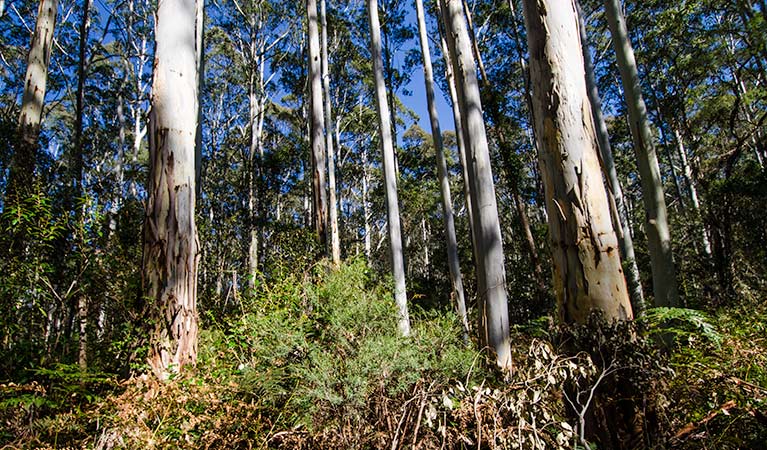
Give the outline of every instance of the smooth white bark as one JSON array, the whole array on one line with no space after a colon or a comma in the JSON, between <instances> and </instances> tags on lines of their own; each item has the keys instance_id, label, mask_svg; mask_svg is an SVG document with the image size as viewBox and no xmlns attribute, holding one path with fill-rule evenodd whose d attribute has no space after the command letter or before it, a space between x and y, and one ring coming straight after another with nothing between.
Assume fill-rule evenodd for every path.
<instances>
[{"instance_id":1,"label":"smooth white bark","mask_svg":"<svg viewBox=\"0 0 767 450\"><path fill-rule=\"evenodd\" d=\"M450 184L444 152L441 130L436 106L433 82L433 72L427 34L424 9L422 0L415 0L419 32L419 37L422 55L426 96L431 128L437 163L437 170L441 193L445 231L447 242L448 263L453 293L455 297L457 313L464 328L465 336L468 337L468 323L462 277L458 252L457 239L455 229Z\"/></svg>"},{"instance_id":2,"label":"smooth white bark","mask_svg":"<svg viewBox=\"0 0 767 450\"><path fill-rule=\"evenodd\" d=\"M339 226L338 219L338 204L336 190L335 155L332 131L333 127L330 91L330 81L328 55L328 44L326 10L326 0L320 0L320 15L322 31L321 34L322 73L323 87L325 135L325 142L327 153L329 202L330 240L330 250L332 262L336 266L340 265L341 260Z\"/></svg>"},{"instance_id":3,"label":"smooth white bark","mask_svg":"<svg viewBox=\"0 0 767 450\"><path fill-rule=\"evenodd\" d=\"M394 281L394 296L399 312L398 323L401 334L407 337L410 333L410 324L407 303L404 263L399 209L397 191L397 186L391 119L387 102L383 71L380 29L377 0L367 0L368 17L371 35L371 50L375 83L377 109L379 122L380 138L383 155L383 167L386 198L389 237L391 250L392 270Z\"/></svg>"},{"instance_id":4,"label":"smooth white bark","mask_svg":"<svg viewBox=\"0 0 767 450\"><path fill-rule=\"evenodd\" d=\"M474 219L475 261L477 265L478 295L480 302L480 320L483 340L495 353L497 365L504 369L511 370L508 310L503 247L491 165L475 64L461 0L441 0L443 18L446 28L446 37L455 75L458 103L463 119L462 123L467 154L467 161Z\"/></svg>"},{"instance_id":5,"label":"smooth white bark","mask_svg":"<svg viewBox=\"0 0 767 450\"><path fill-rule=\"evenodd\" d=\"M650 255L653 281L654 300L656 306L679 306L680 302L676 277L676 270L673 258L667 211L661 176L646 106L642 97L640 82L636 63L619 0L605 0L605 11L611 33L625 96L642 189L642 195L646 214L645 229L648 239L648 247Z\"/></svg>"}]
</instances>

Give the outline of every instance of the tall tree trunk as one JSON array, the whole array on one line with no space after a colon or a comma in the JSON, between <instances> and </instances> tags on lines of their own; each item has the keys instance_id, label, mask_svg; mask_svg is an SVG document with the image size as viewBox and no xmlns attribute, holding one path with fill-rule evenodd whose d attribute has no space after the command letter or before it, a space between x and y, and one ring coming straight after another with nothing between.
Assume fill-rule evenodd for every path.
<instances>
[{"instance_id":1,"label":"tall tree trunk","mask_svg":"<svg viewBox=\"0 0 767 450\"><path fill-rule=\"evenodd\" d=\"M383 71L380 27L377 0L367 0L368 17L371 35L371 50L373 65L381 145L383 154L383 167L387 209L388 226L394 282L394 296L399 312L398 323L401 334L407 337L410 333L410 324L407 303L404 263L397 189L397 181L395 168L393 139L391 131L389 108L387 102Z\"/></svg>"},{"instance_id":2,"label":"tall tree trunk","mask_svg":"<svg viewBox=\"0 0 767 450\"><path fill-rule=\"evenodd\" d=\"M546 193L554 271L554 281L560 320L564 323L584 323L592 310L600 310L607 319L632 319L632 311L617 249L617 238L610 219L608 201L599 166L597 144L586 86L575 9L572 3L555 5L551 0L524 0L528 41L536 134L540 143L540 165Z\"/></svg>"},{"instance_id":3,"label":"tall tree trunk","mask_svg":"<svg viewBox=\"0 0 767 450\"><path fill-rule=\"evenodd\" d=\"M156 16L156 49L150 120L150 163L147 192L148 196L144 228L143 279L145 295L151 303L153 327L150 337L148 362L154 373L162 379L186 365L195 363L197 354L197 309L196 305L198 254L199 245L195 221L195 143L197 108L197 67L195 53L195 0L164 0L158 4Z\"/></svg>"},{"instance_id":4,"label":"tall tree trunk","mask_svg":"<svg viewBox=\"0 0 767 450\"><path fill-rule=\"evenodd\" d=\"M364 250L367 262L370 264L372 255L372 246L371 237L372 229L370 223L371 214L369 200L369 181L367 153L367 147L363 145L362 154L362 168L363 172L362 179L362 196L365 234L364 239Z\"/></svg>"},{"instance_id":5,"label":"tall tree trunk","mask_svg":"<svg viewBox=\"0 0 767 450\"><path fill-rule=\"evenodd\" d=\"M617 231L621 252L627 273L626 279L628 286L631 302L635 315L640 316L645 308L644 294L642 289L640 275L635 256L633 241L620 181L618 177L606 123L602 111L601 99L597 87L594 68L589 47L589 42L579 0L576 4L579 23L579 32L582 48L584 63L586 86L596 133L597 141L601 158L602 168L607 184L608 190L612 197L616 211L614 225Z\"/></svg>"},{"instance_id":6,"label":"tall tree trunk","mask_svg":"<svg viewBox=\"0 0 767 450\"><path fill-rule=\"evenodd\" d=\"M74 145L72 161L72 179L74 189L70 198L71 205L75 206L75 218L76 228L74 245L78 252L83 252L85 226L84 221L84 205L78 205L78 201L83 195L83 185L84 149L82 136L83 132L84 99L87 64L87 44L90 21L89 17L92 0L84 0L79 31L79 56L77 74L78 78L76 96L76 102L74 132ZM81 289L76 297L79 331L78 364L82 370L87 370L87 299ZM83 270L82 263L83 254L77 256L76 274L81 275Z\"/></svg>"},{"instance_id":7,"label":"tall tree trunk","mask_svg":"<svg viewBox=\"0 0 767 450\"><path fill-rule=\"evenodd\" d=\"M339 266L341 259L338 217L338 205L336 191L335 153L333 143L333 128L332 113L330 93L330 78L329 71L327 25L326 14L326 0L320 0L320 14L322 30L321 39L322 67L322 75L324 95L324 101L325 139L328 162L329 215L330 227L330 253L334 266Z\"/></svg>"},{"instance_id":8,"label":"tall tree trunk","mask_svg":"<svg viewBox=\"0 0 767 450\"><path fill-rule=\"evenodd\" d=\"M508 311L503 246L487 139L475 66L465 18L460 0L441 0L442 4L442 13L447 32L446 36L456 78L456 87L463 127L475 225L475 258L477 265L478 292L480 301L480 321L482 325L482 341L493 350L499 367L510 370L511 364Z\"/></svg>"},{"instance_id":9,"label":"tall tree trunk","mask_svg":"<svg viewBox=\"0 0 767 450\"><path fill-rule=\"evenodd\" d=\"M440 25L440 41L443 58L445 65L445 73L451 101L456 137L457 150L460 164L462 171L462 176L464 192L464 198L468 219L470 237L471 237L472 248L476 248L475 238L473 208L472 210L471 190L469 178L467 158L467 152L462 124L463 120L461 115L453 70L452 62L447 44L442 27ZM442 24L441 18L443 17L441 3L437 0L436 4L439 17L438 24Z\"/></svg>"},{"instance_id":10,"label":"tall tree trunk","mask_svg":"<svg viewBox=\"0 0 767 450\"><path fill-rule=\"evenodd\" d=\"M645 225L652 268L654 299L656 306L680 306L680 301L676 277L676 270L672 252L670 232L668 224L667 212L660 172L646 107L643 101L637 67L619 0L605 0L606 15L611 32L626 100L637 159L637 166L641 183L646 215Z\"/></svg>"},{"instance_id":11,"label":"tall tree trunk","mask_svg":"<svg viewBox=\"0 0 767 450\"><path fill-rule=\"evenodd\" d=\"M205 70L204 55L205 49L204 44L205 0L196 0L196 16L195 33L197 72L198 96L198 109L195 148L195 177L196 195L199 200L202 187L202 103L204 88Z\"/></svg>"},{"instance_id":12,"label":"tall tree trunk","mask_svg":"<svg viewBox=\"0 0 767 450\"><path fill-rule=\"evenodd\" d=\"M323 134L324 117L323 110L320 45L317 12L317 0L306 0L308 28L309 66L309 83L311 96L310 101L310 134L312 173L312 199L313 211L312 222L316 234L324 253L327 237L327 197L325 179L325 144Z\"/></svg>"},{"instance_id":13,"label":"tall tree trunk","mask_svg":"<svg viewBox=\"0 0 767 450\"><path fill-rule=\"evenodd\" d=\"M6 205L15 205L22 199L32 193L37 155L38 140L40 132L46 88L48 67L50 60L58 4L57 0L41 0L39 7L35 29L27 59L27 66L19 121L18 140L11 165L6 194Z\"/></svg>"},{"instance_id":14,"label":"tall tree trunk","mask_svg":"<svg viewBox=\"0 0 767 450\"><path fill-rule=\"evenodd\" d=\"M438 177L440 183L445 231L447 242L448 263L453 293L455 297L457 313L464 328L464 337L467 341L469 331L460 263L458 252L458 247L455 229L449 177L444 152L442 137L435 100L433 81L433 72L427 34L424 9L422 0L415 0L416 6L420 42L422 55L425 86L427 102L436 156Z\"/></svg>"}]
</instances>

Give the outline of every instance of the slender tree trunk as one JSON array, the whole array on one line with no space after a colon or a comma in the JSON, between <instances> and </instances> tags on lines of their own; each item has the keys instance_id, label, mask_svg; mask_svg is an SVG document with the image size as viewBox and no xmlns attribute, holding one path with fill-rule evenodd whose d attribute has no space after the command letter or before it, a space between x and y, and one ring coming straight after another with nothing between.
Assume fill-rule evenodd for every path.
<instances>
[{"instance_id":1,"label":"slender tree trunk","mask_svg":"<svg viewBox=\"0 0 767 450\"><path fill-rule=\"evenodd\" d=\"M371 235L372 231L370 223L371 214L369 200L369 182L367 154L367 150L366 146L363 146L362 153L362 164L363 168L362 185L362 196L364 220L364 228L365 232L364 241L364 250L367 262L370 264L372 255L372 250Z\"/></svg>"},{"instance_id":2,"label":"slender tree trunk","mask_svg":"<svg viewBox=\"0 0 767 450\"><path fill-rule=\"evenodd\" d=\"M313 225L320 244L324 248L327 238L327 199L325 179L325 144L323 134L323 126L324 122L323 109L321 69L320 43L317 13L317 0L306 0L308 28L309 58L309 75L311 96L310 109L310 132L312 173Z\"/></svg>"},{"instance_id":3,"label":"slender tree trunk","mask_svg":"<svg viewBox=\"0 0 767 450\"><path fill-rule=\"evenodd\" d=\"M589 47L589 42L580 3L576 2L579 24L579 31L583 54L586 86L596 133L597 141L601 158L602 168L607 184L608 190L612 197L616 211L614 225L617 231L621 253L627 273L626 279L628 286L631 302L635 315L640 316L645 308L644 294L642 289L640 275L635 256L633 241L620 181L618 177L606 123L603 116L601 101L596 82L594 68Z\"/></svg>"},{"instance_id":4,"label":"slender tree trunk","mask_svg":"<svg viewBox=\"0 0 767 450\"><path fill-rule=\"evenodd\" d=\"M195 0L163 0L157 6L155 66L152 93L152 111L150 115L150 165L147 190L148 198L144 228L143 281L145 294L151 303L153 327L150 337L148 362L154 373L162 379L186 365L195 363L197 354L197 311L196 304L198 253L199 246L195 221L195 143L197 108L197 68L195 50Z\"/></svg>"},{"instance_id":5,"label":"slender tree trunk","mask_svg":"<svg viewBox=\"0 0 767 450\"><path fill-rule=\"evenodd\" d=\"M464 328L464 339L468 340L469 331L462 278L454 220L449 177L444 152L442 137L435 100L433 81L433 72L427 34L424 9L422 0L415 0L419 31L419 36L423 61L423 67L426 95L436 156L438 177L440 183L445 231L447 239L447 248L449 269L453 291L455 297L457 314Z\"/></svg>"},{"instance_id":6,"label":"slender tree trunk","mask_svg":"<svg viewBox=\"0 0 767 450\"><path fill-rule=\"evenodd\" d=\"M471 42L473 54L480 72L481 78L483 83L488 83L488 79L483 60L478 44L474 29L472 16L470 6L466 0L462 0L462 4L467 23L467 28Z\"/></svg>"},{"instance_id":7,"label":"slender tree trunk","mask_svg":"<svg viewBox=\"0 0 767 450\"><path fill-rule=\"evenodd\" d=\"M368 15L371 35L371 50L375 83L381 145L383 154L383 167L386 198L389 236L391 250L392 268L395 286L394 295L399 312L398 322L401 334L407 337L410 333L410 324L408 311L400 219L397 191L397 181L395 168L393 138L391 134L390 114L386 96L386 90L384 82L379 18L377 0L367 0Z\"/></svg>"},{"instance_id":8,"label":"slender tree trunk","mask_svg":"<svg viewBox=\"0 0 767 450\"><path fill-rule=\"evenodd\" d=\"M83 132L84 99L87 64L87 44L90 21L89 17L92 0L84 0L83 9L79 28L78 77L76 99L72 174L74 190L70 199L71 203L75 208L75 215L76 229L74 246L81 254L83 250L83 244L85 240L83 234L85 229L84 222L84 205L78 205L78 201L83 195L83 186L84 148L82 136ZM79 331L78 363L82 371L87 369L87 350L88 346L87 337L87 300L84 292L80 291L76 296ZM82 275L82 253L77 259L76 275Z\"/></svg>"},{"instance_id":9,"label":"slender tree trunk","mask_svg":"<svg viewBox=\"0 0 767 450\"><path fill-rule=\"evenodd\" d=\"M18 140L11 165L6 194L6 205L15 205L32 192L37 154L38 140L40 132L46 89L48 67L50 60L58 4L57 0L41 0L39 6L35 29L27 59L27 66L19 121Z\"/></svg>"},{"instance_id":10,"label":"slender tree trunk","mask_svg":"<svg viewBox=\"0 0 767 450\"><path fill-rule=\"evenodd\" d=\"M324 96L324 101L325 139L328 158L329 217L330 223L330 231L331 237L330 242L331 256L334 266L339 266L341 261L340 242L338 219L338 204L336 194L336 186L335 153L333 143L333 134L331 131L333 127L330 91L330 83L328 53L328 45L326 11L326 0L320 0L320 11L322 31L321 39L322 65L322 73Z\"/></svg>"},{"instance_id":11,"label":"slender tree trunk","mask_svg":"<svg viewBox=\"0 0 767 450\"><path fill-rule=\"evenodd\" d=\"M499 367L510 371L511 362L504 254L488 145L475 66L465 18L460 0L442 0L442 13L447 32L447 40L456 79L456 87L463 127L475 225L475 255L480 304L480 318L483 341L495 352L496 360Z\"/></svg>"},{"instance_id":12,"label":"slender tree trunk","mask_svg":"<svg viewBox=\"0 0 767 450\"><path fill-rule=\"evenodd\" d=\"M465 142L461 115L453 70L452 62L442 28L440 27L440 40L442 53L445 65L445 73L450 96L453 115L459 161L461 166L464 192L464 199L468 218L469 230L471 237L472 248L476 248L473 213L467 159L467 151ZM436 2L439 17L443 16L440 0ZM442 20L437 21L441 24Z\"/></svg>"},{"instance_id":13,"label":"slender tree trunk","mask_svg":"<svg viewBox=\"0 0 767 450\"><path fill-rule=\"evenodd\" d=\"M678 128L674 127L673 130L675 140L677 144L677 150L681 161L684 178L689 190L690 200L697 221L700 221L700 234L701 242L705 255L710 259L712 255L711 244L706 231L705 226L702 221L702 217L699 198L698 197L696 185L691 168L688 162L686 151L681 133Z\"/></svg>"},{"instance_id":14,"label":"slender tree trunk","mask_svg":"<svg viewBox=\"0 0 767 450\"><path fill-rule=\"evenodd\" d=\"M610 219L608 201L600 170L596 137L588 99L575 8L572 3L555 5L551 0L524 0L528 41L536 134L540 141L540 165L546 193L554 271L554 281L560 320L564 323L584 323L592 310L599 310L610 320L627 320L633 317L617 247L617 238Z\"/></svg>"},{"instance_id":15,"label":"slender tree trunk","mask_svg":"<svg viewBox=\"0 0 767 450\"><path fill-rule=\"evenodd\" d=\"M205 0L196 0L196 10L195 15L196 19L195 26L195 33L197 72L198 96L198 110L196 134L195 149L195 177L196 195L199 200L202 188L202 155L203 151L202 146L202 101L204 90L205 68L204 55L205 49L204 44Z\"/></svg>"},{"instance_id":16,"label":"slender tree trunk","mask_svg":"<svg viewBox=\"0 0 767 450\"><path fill-rule=\"evenodd\" d=\"M676 278L676 270L673 258L666 206L660 172L645 104L642 97L641 88L635 58L629 38L619 0L605 0L606 15L612 36L629 114L630 126L637 158L637 165L641 183L646 215L645 225L651 262L655 306L679 306L680 302Z\"/></svg>"}]
</instances>

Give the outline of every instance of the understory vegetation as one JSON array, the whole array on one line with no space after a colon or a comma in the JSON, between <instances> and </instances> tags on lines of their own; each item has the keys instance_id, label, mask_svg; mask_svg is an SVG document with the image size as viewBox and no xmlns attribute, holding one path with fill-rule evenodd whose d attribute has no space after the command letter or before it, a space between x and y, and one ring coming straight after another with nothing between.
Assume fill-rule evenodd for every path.
<instances>
[{"instance_id":1,"label":"understory vegetation","mask_svg":"<svg viewBox=\"0 0 767 450\"><path fill-rule=\"evenodd\" d=\"M5 448L127 448L131 449L212 448L586 448L588 429L624 410L628 398L647 435L633 436L656 448L764 448L767 437L767 310L762 303L746 299L710 315L687 309L652 309L637 323L609 327L596 319L580 328L557 328L546 315L512 331L514 370L505 378L490 365L486 354L463 342L460 322L446 307L414 309L412 336L400 337L387 281L378 278L360 258L334 271L322 263L259 288L251 298L243 298L228 321L206 314L196 367L167 382L158 381L138 364L129 378L96 370L81 372L76 365L56 365L17 372L15 380L0 386L0 444Z\"/></svg>"}]
</instances>

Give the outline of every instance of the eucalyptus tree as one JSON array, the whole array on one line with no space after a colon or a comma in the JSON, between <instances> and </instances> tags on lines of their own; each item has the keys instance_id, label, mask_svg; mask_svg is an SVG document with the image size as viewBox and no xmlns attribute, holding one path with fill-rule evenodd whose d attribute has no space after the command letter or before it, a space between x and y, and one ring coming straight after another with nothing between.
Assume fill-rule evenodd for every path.
<instances>
[{"instance_id":1,"label":"eucalyptus tree","mask_svg":"<svg viewBox=\"0 0 767 450\"><path fill-rule=\"evenodd\" d=\"M322 78L319 31L316 0L306 0L308 32L308 55L310 99L309 106L309 113L312 178L312 221L315 232L322 247L326 243L327 235L327 193L325 180L326 172L326 151L323 132L324 128L324 120L322 90Z\"/></svg>"},{"instance_id":2,"label":"eucalyptus tree","mask_svg":"<svg viewBox=\"0 0 767 450\"><path fill-rule=\"evenodd\" d=\"M607 195L602 181L596 136L584 75L584 64L580 46L577 15L574 3L555 6L554 1L525 0L524 5L532 86L536 136L540 142L540 166L545 188L554 271L554 283L560 320L564 323L584 323L593 310L601 311L607 319L625 320L633 317L619 255L617 238L611 222Z\"/></svg>"},{"instance_id":3,"label":"eucalyptus tree","mask_svg":"<svg viewBox=\"0 0 767 450\"><path fill-rule=\"evenodd\" d=\"M428 41L424 9L422 0L415 0L419 33L419 38L423 62L424 82L437 165L437 174L439 180L445 231L447 239L447 246L448 262L452 287L455 298L458 315L464 327L465 332L468 336L468 324L463 285L453 213L453 207L447 168L442 139L442 135L435 101L432 63Z\"/></svg>"},{"instance_id":4,"label":"eucalyptus tree","mask_svg":"<svg viewBox=\"0 0 767 450\"><path fill-rule=\"evenodd\" d=\"M455 77L458 103L461 113L468 175L471 193L474 239L474 250L480 307L479 313L481 340L494 351L498 366L504 369L511 369L511 363L507 293L503 247L492 171L475 64L461 0L440 0L448 47Z\"/></svg>"},{"instance_id":5,"label":"eucalyptus tree","mask_svg":"<svg viewBox=\"0 0 767 450\"><path fill-rule=\"evenodd\" d=\"M320 18L322 30L321 38L323 90L325 142L327 156L328 178L328 200L330 235L330 253L333 264L337 267L341 262L340 240L340 233L338 219L338 207L336 183L336 174L335 151L333 143L333 133L332 106L328 54L328 30L326 8L326 0L320 0Z\"/></svg>"},{"instance_id":6,"label":"eucalyptus tree","mask_svg":"<svg viewBox=\"0 0 767 450\"><path fill-rule=\"evenodd\" d=\"M672 251L670 230L668 224L668 216L660 172L647 110L642 95L637 66L619 0L605 0L605 10L612 37L628 110L630 127L633 138L642 189L642 197L645 208L645 229L647 234L653 280L654 301L656 306L679 306L680 302L676 278L676 270Z\"/></svg>"},{"instance_id":7,"label":"eucalyptus tree","mask_svg":"<svg viewBox=\"0 0 767 450\"><path fill-rule=\"evenodd\" d=\"M621 185L616 168L606 123L602 111L602 104L597 85L594 67L583 15L579 2L576 2L579 32L584 63L586 87L591 109L598 146L601 157L601 164L605 177L610 199L611 210L614 210L613 222L617 231L621 255L625 263L628 274L627 280L631 301L635 314L640 315L644 308L644 298L639 271L635 255L632 234L626 208Z\"/></svg>"},{"instance_id":8,"label":"eucalyptus tree","mask_svg":"<svg viewBox=\"0 0 767 450\"><path fill-rule=\"evenodd\" d=\"M18 124L18 138L13 156L6 194L6 202L12 204L16 203L31 193L37 156L38 141L42 119L48 73L48 67L53 46L54 32L58 7L58 0L40 0L35 27L27 58L27 67L24 81L21 108Z\"/></svg>"},{"instance_id":9,"label":"eucalyptus tree","mask_svg":"<svg viewBox=\"0 0 767 450\"><path fill-rule=\"evenodd\" d=\"M195 139L198 102L197 89L197 70L195 34L195 0L165 0L157 5L155 39L156 43L149 136L150 164L147 190L148 196L144 228L143 275L145 296L150 303L152 322L149 344L148 362L154 373L162 379L186 365L195 364L197 355L198 316L197 311L197 290L198 242L195 218Z\"/></svg>"},{"instance_id":10,"label":"eucalyptus tree","mask_svg":"<svg viewBox=\"0 0 767 450\"><path fill-rule=\"evenodd\" d=\"M376 100L378 116L380 144L383 156L383 167L387 209L387 213L392 270L394 281L394 296L398 311L398 325L400 333L405 336L410 335L410 324L407 303L404 262L397 188L397 176L395 168L395 160L391 122L385 89L381 44L381 35L377 0L367 0L367 8L371 37L371 49Z\"/></svg>"}]
</instances>

